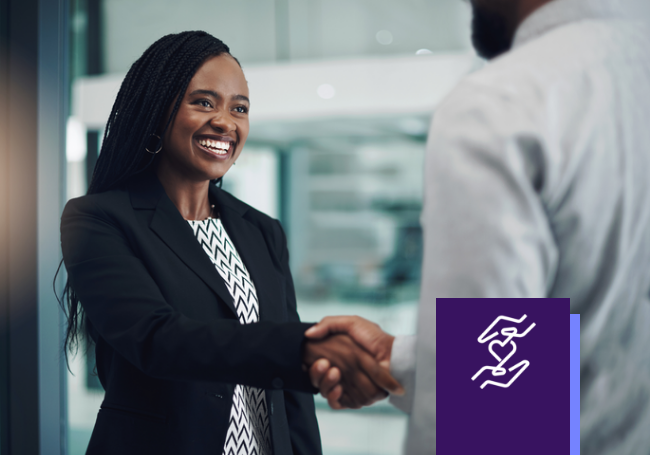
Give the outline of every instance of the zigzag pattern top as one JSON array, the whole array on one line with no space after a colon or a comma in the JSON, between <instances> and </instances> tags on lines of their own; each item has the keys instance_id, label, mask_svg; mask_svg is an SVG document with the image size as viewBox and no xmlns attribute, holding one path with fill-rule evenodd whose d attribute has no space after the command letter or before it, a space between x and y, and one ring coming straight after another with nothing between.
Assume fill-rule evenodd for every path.
<instances>
[{"instance_id":1,"label":"zigzag pattern top","mask_svg":"<svg viewBox=\"0 0 650 455\"><path fill-rule=\"evenodd\" d=\"M239 321L242 325L259 321L259 305L255 287L246 268L219 219L209 218L197 221L188 220L198 241L224 281L232 297ZM268 414L264 389L240 385L236 385L234 393L226 441L221 455L271 455L272 451L271 445Z\"/></svg>"}]
</instances>

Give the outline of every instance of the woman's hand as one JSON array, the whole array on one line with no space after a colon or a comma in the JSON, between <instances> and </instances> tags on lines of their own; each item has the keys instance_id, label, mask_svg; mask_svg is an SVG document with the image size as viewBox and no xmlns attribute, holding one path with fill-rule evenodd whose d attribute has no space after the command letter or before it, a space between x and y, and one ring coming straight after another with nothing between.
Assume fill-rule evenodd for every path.
<instances>
[{"instance_id":1,"label":"woman's hand","mask_svg":"<svg viewBox=\"0 0 650 455\"><path fill-rule=\"evenodd\" d=\"M307 367L311 367L320 359L327 359L329 365L338 368L338 372L329 372L320 386L331 387L327 396L330 403L338 401L341 406L331 406L336 409L343 407L358 409L362 406L371 404L386 397L386 390L400 390L401 386L390 374L388 368L381 366L374 357L354 342L347 334L335 334L323 339L306 339L303 350L303 360ZM341 387L339 400L330 399L331 392L338 392L335 387ZM335 384L336 379L340 379L340 386Z\"/></svg>"}]
</instances>

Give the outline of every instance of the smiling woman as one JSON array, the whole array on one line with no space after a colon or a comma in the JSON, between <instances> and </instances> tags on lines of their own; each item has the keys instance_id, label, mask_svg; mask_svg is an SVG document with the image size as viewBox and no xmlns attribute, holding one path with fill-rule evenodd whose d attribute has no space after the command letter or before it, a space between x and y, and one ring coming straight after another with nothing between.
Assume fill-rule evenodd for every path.
<instances>
[{"instance_id":1,"label":"smiling woman","mask_svg":"<svg viewBox=\"0 0 650 455\"><path fill-rule=\"evenodd\" d=\"M224 43L204 32L186 32L161 38L134 63L123 82L109 118L103 144L87 196L69 201L61 221L61 244L69 279L64 295L64 309L68 317L66 352L73 351L82 335L96 344L97 373L106 392L86 454L232 454L318 454L322 453L309 377L302 367L325 355L336 365L364 363L367 371L380 369L374 359L341 334L321 342L305 341L304 333L310 325L299 322L284 233L280 223L240 201L215 185L239 157L248 135L249 90L241 68ZM384 396L383 390L368 378L363 393ZM366 378L366 372L354 371L355 378Z\"/></svg>"},{"instance_id":2,"label":"smiling woman","mask_svg":"<svg viewBox=\"0 0 650 455\"><path fill-rule=\"evenodd\" d=\"M64 261L69 277L65 295L69 320L65 347L73 349L82 334L96 344L97 372L106 393L88 448L87 454L143 454L214 453L221 447L224 454L321 453L312 397L304 393L313 391L302 369L301 345L307 325L299 322L286 257L284 235L279 223L245 205L213 184L227 172L241 152L248 134L248 87L239 64L221 41L201 31L166 36L154 43L132 67L122 85L111 114L102 149L87 196L70 201L63 214L61 228Z\"/></svg>"}]
</instances>

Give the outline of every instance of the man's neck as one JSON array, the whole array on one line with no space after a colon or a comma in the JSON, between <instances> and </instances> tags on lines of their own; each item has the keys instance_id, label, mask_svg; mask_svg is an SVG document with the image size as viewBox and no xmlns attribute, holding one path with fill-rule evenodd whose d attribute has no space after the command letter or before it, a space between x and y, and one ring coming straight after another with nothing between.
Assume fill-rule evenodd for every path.
<instances>
[{"instance_id":1,"label":"man's neck","mask_svg":"<svg viewBox=\"0 0 650 455\"><path fill-rule=\"evenodd\" d=\"M544 5L555 0L521 0L518 5L517 12L515 30L535 11Z\"/></svg>"}]
</instances>

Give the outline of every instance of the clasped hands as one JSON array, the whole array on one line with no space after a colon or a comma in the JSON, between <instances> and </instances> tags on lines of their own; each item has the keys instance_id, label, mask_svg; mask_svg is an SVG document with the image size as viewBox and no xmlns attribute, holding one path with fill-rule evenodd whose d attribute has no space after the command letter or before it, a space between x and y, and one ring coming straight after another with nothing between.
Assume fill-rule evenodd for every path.
<instances>
[{"instance_id":1,"label":"clasped hands","mask_svg":"<svg viewBox=\"0 0 650 455\"><path fill-rule=\"evenodd\" d=\"M369 405L386 397L388 392L401 396L404 392L402 387L390 374L389 370L391 353L394 337L386 333L376 324L357 316L328 316L305 332L306 340L303 349L304 368L309 370L310 378L314 386L318 388L333 409L358 408Z\"/></svg>"}]
</instances>

